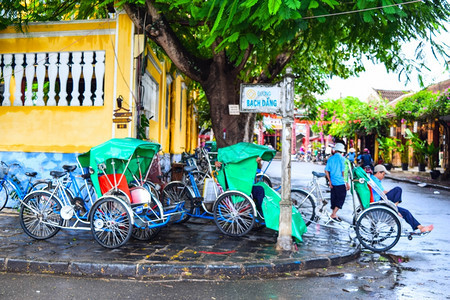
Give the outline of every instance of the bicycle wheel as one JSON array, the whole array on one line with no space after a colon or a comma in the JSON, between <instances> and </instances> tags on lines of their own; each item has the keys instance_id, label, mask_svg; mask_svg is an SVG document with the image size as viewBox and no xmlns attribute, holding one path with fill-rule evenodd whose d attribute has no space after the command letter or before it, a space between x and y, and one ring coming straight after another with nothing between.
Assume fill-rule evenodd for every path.
<instances>
[{"instance_id":1,"label":"bicycle wheel","mask_svg":"<svg viewBox=\"0 0 450 300\"><path fill-rule=\"evenodd\" d=\"M368 249L375 252L383 252L390 249L396 245L401 235L401 229L400 220L392 210L384 207L372 207L363 211L356 223L356 234L358 239L363 246Z\"/></svg>"},{"instance_id":2,"label":"bicycle wheel","mask_svg":"<svg viewBox=\"0 0 450 300\"><path fill-rule=\"evenodd\" d=\"M252 204L253 200L244 194L239 192L232 191L230 192L226 192L219 196L214 205L214 220L220 231L225 234L231 236L242 236L248 233L254 226L256 214L256 210Z\"/></svg>"},{"instance_id":3,"label":"bicycle wheel","mask_svg":"<svg viewBox=\"0 0 450 300\"><path fill-rule=\"evenodd\" d=\"M88 182L82 185L80 189L80 193L81 197L85 202L89 202L91 198L93 203L97 200L97 195L95 191L95 189L92 183L93 182L88 181Z\"/></svg>"},{"instance_id":4,"label":"bicycle wheel","mask_svg":"<svg viewBox=\"0 0 450 300\"><path fill-rule=\"evenodd\" d=\"M39 180L35 182L34 182L29 191L30 192L42 190L46 189L48 187L49 181L43 180Z\"/></svg>"},{"instance_id":5,"label":"bicycle wheel","mask_svg":"<svg viewBox=\"0 0 450 300\"><path fill-rule=\"evenodd\" d=\"M272 183L268 175L261 173L256 175L256 180L254 181L258 182L262 182L261 181L266 183L268 186L272 188Z\"/></svg>"},{"instance_id":6,"label":"bicycle wheel","mask_svg":"<svg viewBox=\"0 0 450 300\"><path fill-rule=\"evenodd\" d=\"M125 244L130 238L132 234L133 225L131 222L131 215L123 203L117 199L112 197L107 197L97 201L92 207L91 224L91 231L96 241L103 247L111 249L117 248Z\"/></svg>"},{"instance_id":7,"label":"bicycle wheel","mask_svg":"<svg viewBox=\"0 0 450 300\"><path fill-rule=\"evenodd\" d=\"M211 178L211 176L207 173L199 171L193 171L190 173L193 177L195 182L200 193L202 193L204 184L206 178ZM187 185L191 185L190 179L188 175L186 175L185 178L185 182Z\"/></svg>"},{"instance_id":8,"label":"bicycle wheel","mask_svg":"<svg viewBox=\"0 0 450 300\"><path fill-rule=\"evenodd\" d=\"M291 190L291 196L292 202L295 208L298 210L305 222L306 226L309 226L311 223L315 218L315 207L316 207L314 199L312 195L308 195L308 193L302 190L293 189L295 190Z\"/></svg>"},{"instance_id":9,"label":"bicycle wheel","mask_svg":"<svg viewBox=\"0 0 450 300\"><path fill-rule=\"evenodd\" d=\"M20 210L19 216L20 220L20 224L26 234L35 239L42 240L53 237L60 229L63 223L63 220L61 216L61 204L57 197L46 191L37 191L29 194L23 199Z\"/></svg>"},{"instance_id":10,"label":"bicycle wheel","mask_svg":"<svg viewBox=\"0 0 450 300\"><path fill-rule=\"evenodd\" d=\"M182 182L176 181L171 182L165 186L161 194L161 202L166 210L171 210L175 209L178 204L178 212L180 213L172 215L171 221L181 223L186 222L191 217L194 208L193 197L187 185Z\"/></svg>"},{"instance_id":11,"label":"bicycle wheel","mask_svg":"<svg viewBox=\"0 0 450 300\"><path fill-rule=\"evenodd\" d=\"M145 181L143 185L143 186L146 190L150 192L150 194L158 200L160 199L160 195L158 190L153 182L149 181Z\"/></svg>"},{"instance_id":12,"label":"bicycle wheel","mask_svg":"<svg viewBox=\"0 0 450 300\"><path fill-rule=\"evenodd\" d=\"M6 184L3 182L0 186L0 211L5 207L7 202L8 202L8 191L6 187Z\"/></svg>"},{"instance_id":13,"label":"bicycle wheel","mask_svg":"<svg viewBox=\"0 0 450 300\"><path fill-rule=\"evenodd\" d=\"M162 226L155 227L151 228L147 227L144 228L133 226L132 235L132 237L138 240L144 241L148 241L152 239L154 237L161 231L162 227Z\"/></svg>"}]
</instances>

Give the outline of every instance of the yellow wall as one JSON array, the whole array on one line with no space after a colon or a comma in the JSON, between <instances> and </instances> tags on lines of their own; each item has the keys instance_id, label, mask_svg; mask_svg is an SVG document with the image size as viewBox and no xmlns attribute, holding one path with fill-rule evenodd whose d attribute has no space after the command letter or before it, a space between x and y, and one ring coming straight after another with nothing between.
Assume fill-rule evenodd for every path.
<instances>
[{"instance_id":1,"label":"yellow wall","mask_svg":"<svg viewBox=\"0 0 450 300\"><path fill-rule=\"evenodd\" d=\"M12 35L12 38L4 38L0 40L0 53L70 52L75 51L105 50L105 58L104 106L96 107L53 107L49 106L37 107L9 106L0 106L0 134L1 138L0 145L0 151L53 152L75 152L86 151L93 146L111 138L112 117L114 90L114 47L115 41L114 36L106 32L115 32L115 21L105 21L103 22L65 22L30 26L28 34L19 35L8 29L0 33L0 37ZM62 36L44 36L50 32L59 32ZM99 30L102 35L96 35ZM81 30L86 30L79 35Z\"/></svg>"},{"instance_id":2,"label":"yellow wall","mask_svg":"<svg viewBox=\"0 0 450 300\"><path fill-rule=\"evenodd\" d=\"M65 52L80 51L105 51L104 106L79 107L71 106L0 106L0 151L81 153L113 137L136 137L135 121L128 123L126 129L119 129L113 121L113 114L116 109L116 97L123 96L123 107L133 112L133 119L137 114L134 104L136 75L136 43L134 39L134 26L126 14L119 14L117 19L107 20L55 22L29 25L28 34L18 34L10 27L0 33L0 54L11 53ZM187 90L183 94L183 108L180 107L181 85L183 78L175 73L170 74L173 79L169 89L168 125L166 128L166 105L167 77L170 67L169 62L162 62L147 48L154 62L147 62L147 70L159 84L158 120L150 120L149 139L161 144L163 152L180 153L186 150L193 150L192 144L196 145L196 123L191 107L187 106ZM183 116L180 130L180 108ZM12 91L10 99L15 98Z\"/></svg>"}]
</instances>

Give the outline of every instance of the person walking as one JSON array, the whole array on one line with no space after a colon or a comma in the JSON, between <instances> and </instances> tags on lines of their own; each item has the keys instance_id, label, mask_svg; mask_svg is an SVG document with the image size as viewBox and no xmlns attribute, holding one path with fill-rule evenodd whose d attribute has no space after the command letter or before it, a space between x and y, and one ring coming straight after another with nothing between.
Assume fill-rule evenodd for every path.
<instances>
[{"instance_id":1,"label":"person walking","mask_svg":"<svg viewBox=\"0 0 450 300\"><path fill-rule=\"evenodd\" d=\"M358 161L360 162L361 168L362 166L365 170L368 165L372 171L372 172L374 171L373 160L368 149L366 147L363 151L363 154L362 154L358 156Z\"/></svg>"},{"instance_id":2,"label":"person walking","mask_svg":"<svg viewBox=\"0 0 450 300\"><path fill-rule=\"evenodd\" d=\"M340 223L341 219L337 215L337 213L342 207L344 203L347 191L350 187L348 181L347 184L344 178L345 166L345 158L342 156L345 152L345 146L341 143L337 143L334 148L334 153L327 161L325 169L326 178L328 179L329 186L331 190L331 206L332 212L330 218Z\"/></svg>"}]
</instances>

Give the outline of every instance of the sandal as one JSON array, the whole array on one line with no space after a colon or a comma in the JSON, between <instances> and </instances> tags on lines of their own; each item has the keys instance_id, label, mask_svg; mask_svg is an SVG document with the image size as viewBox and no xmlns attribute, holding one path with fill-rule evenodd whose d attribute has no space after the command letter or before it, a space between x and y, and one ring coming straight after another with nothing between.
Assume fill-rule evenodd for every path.
<instances>
[{"instance_id":1,"label":"sandal","mask_svg":"<svg viewBox=\"0 0 450 300\"><path fill-rule=\"evenodd\" d=\"M336 218L330 218L333 220L337 222L341 222L342 220L338 217L334 217Z\"/></svg>"}]
</instances>

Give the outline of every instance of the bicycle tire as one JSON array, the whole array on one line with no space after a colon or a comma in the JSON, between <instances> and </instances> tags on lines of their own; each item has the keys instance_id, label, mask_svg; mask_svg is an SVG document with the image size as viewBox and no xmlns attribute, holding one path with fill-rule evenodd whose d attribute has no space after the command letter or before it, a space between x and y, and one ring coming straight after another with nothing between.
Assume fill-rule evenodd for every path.
<instances>
[{"instance_id":1,"label":"bicycle tire","mask_svg":"<svg viewBox=\"0 0 450 300\"><path fill-rule=\"evenodd\" d=\"M253 200L243 193L235 191L229 191L231 192L226 192L220 195L214 204L214 221L221 232L230 236L239 237L248 233L254 227L256 216L256 210L252 204Z\"/></svg>"},{"instance_id":2,"label":"bicycle tire","mask_svg":"<svg viewBox=\"0 0 450 300\"><path fill-rule=\"evenodd\" d=\"M268 186L272 188L273 187L272 184L271 180L269 176L265 174L257 174L256 176L256 180L254 181L259 182L263 182L267 184Z\"/></svg>"},{"instance_id":3,"label":"bicycle tire","mask_svg":"<svg viewBox=\"0 0 450 300\"><path fill-rule=\"evenodd\" d=\"M131 221L132 217L128 210L126 208L125 204L114 197L107 197L102 198L95 203L92 208L91 219L91 231L95 240L102 246L109 249L114 249L120 247L128 242L132 234L133 226Z\"/></svg>"},{"instance_id":4,"label":"bicycle tire","mask_svg":"<svg viewBox=\"0 0 450 300\"><path fill-rule=\"evenodd\" d=\"M363 211L357 220L355 229L357 237L362 246L374 252L384 252L389 250L397 244L401 235L401 227L400 220L392 210L386 207L379 206L377 207L371 207Z\"/></svg>"},{"instance_id":5,"label":"bicycle tire","mask_svg":"<svg viewBox=\"0 0 450 300\"><path fill-rule=\"evenodd\" d=\"M171 217L171 222L183 223L189 220L193 213L194 205L191 193L186 184L177 180L166 185L161 193L161 202L164 207L173 207L182 203L183 203L179 211L180 212L179 216L176 214Z\"/></svg>"},{"instance_id":6,"label":"bicycle tire","mask_svg":"<svg viewBox=\"0 0 450 300\"><path fill-rule=\"evenodd\" d=\"M35 239L40 240L44 240L52 237L58 233L64 221L61 215L61 204L57 197L56 197L47 191L36 191L27 195L23 200L19 214L20 224L26 234Z\"/></svg>"},{"instance_id":7,"label":"bicycle tire","mask_svg":"<svg viewBox=\"0 0 450 300\"><path fill-rule=\"evenodd\" d=\"M5 182L3 182L0 186L0 211L5 207L7 202L8 202L8 191Z\"/></svg>"},{"instance_id":8,"label":"bicycle tire","mask_svg":"<svg viewBox=\"0 0 450 300\"><path fill-rule=\"evenodd\" d=\"M293 189L291 192L291 199L294 207L298 210L305 222L306 226L309 226L316 217L315 212L316 205L313 196L309 194L305 191L297 189Z\"/></svg>"}]
</instances>

